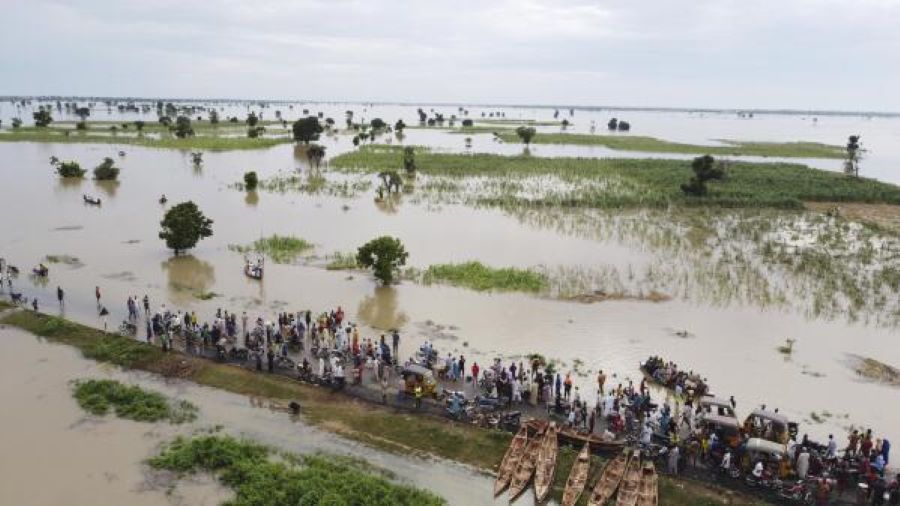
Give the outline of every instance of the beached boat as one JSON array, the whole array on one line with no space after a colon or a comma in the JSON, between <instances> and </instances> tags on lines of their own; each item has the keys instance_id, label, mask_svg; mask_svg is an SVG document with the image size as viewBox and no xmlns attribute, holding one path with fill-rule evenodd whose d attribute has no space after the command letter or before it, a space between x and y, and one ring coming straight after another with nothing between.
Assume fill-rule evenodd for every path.
<instances>
[{"instance_id":1,"label":"beached boat","mask_svg":"<svg viewBox=\"0 0 900 506\"><path fill-rule=\"evenodd\" d=\"M638 490L640 485L642 474L640 462L640 451L635 451L631 458L627 469L620 484L617 496L616 506L637 506Z\"/></svg>"},{"instance_id":2,"label":"beached boat","mask_svg":"<svg viewBox=\"0 0 900 506\"><path fill-rule=\"evenodd\" d=\"M643 465L636 506L657 506L658 502L658 479L655 467L652 461L646 461Z\"/></svg>"},{"instance_id":3,"label":"beached boat","mask_svg":"<svg viewBox=\"0 0 900 506\"><path fill-rule=\"evenodd\" d=\"M604 506L607 502L615 493L627 468L630 457L630 451L626 448L614 459L607 464L602 471L600 476L594 486L590 497L588 501L588 506Z\"/></svg>"},{"instance_id":4,"label":"beached boat","mask_svg":"<svg viewBox=\"0 0 900 506\"><path fill-rule=\"evenodd\" d=\"M513 474L522 455L523 455L528 443L528 427L524 424L513 439L500 465L494 487L494 496L498 495L509 486Z\"/></svg>"},{"instance_id":5,"label":"beached boat","mask_svg":"<svg viewBox=\"0 0 900 506\"><path fill-rule=\"evenodd\" d=\"M605 453L617 451L624 447L624 441L614 441L606 440L598 435L579 432L572 428L566 427L561 427L558 432L558 438L560 443L569 445L575 447L581 447L586 443L590 445L590 451L593 452Z\"/></svg>"},{"instance_id":6,"label":"beached boat","mask_svg":"<svg viewBox=\"0 0 900 506\"><path fill-rule=\"evenodd\" d=\"M544 436L544 431L540 430L536 435L529 439L528 443L524 452L517 464L516 469L511 478L509 488L510 502L518 498L527 487L533 475L537 463L538 455Z\"/></svg>"},{"instance_id":7,"label":"beached boat","mask_svg":"<svg viewBox=\"0 0 900 506\"><path fill-rule=\"evenodd\" d=\"M587 482L590 468L590 447L587 442L578 455L570 471L563 494L562 503L563 506L574 506L582 494Z\"/></svg>"},{"instance_id":8,"label":"beached boat","mask_svg":"<svg viewBox=\"0 0 900 506\"><path fill-rule=\"evenodd\" d=\"M557 427L555 423L551 423L544 436L539 453L535 471L534 485L536 502L540 504L547 498L552 487L554 479L558 452Z\"/></svg>"}]
</instances>

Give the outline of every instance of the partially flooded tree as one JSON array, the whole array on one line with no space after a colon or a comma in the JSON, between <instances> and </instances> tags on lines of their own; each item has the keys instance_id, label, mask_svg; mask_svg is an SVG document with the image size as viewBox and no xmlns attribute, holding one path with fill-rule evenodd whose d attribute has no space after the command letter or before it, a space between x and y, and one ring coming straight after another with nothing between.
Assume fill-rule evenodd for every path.
<instances>
[{"instance_id":1,"label":"partially flooded tree","mask_svg":"<svg viewBox=\"0 0 900 506\"><path fill-rule=\"evenodd\" d=\"M82 178L86 171L80 167L78 163L74 161L65 161L55 165L57 174L64 178Z\"/></svg>"},{"instance_id":2,"label":"partially flooded tree","mask_svg":"<svg viewBox=\"0 0 900 506\"><path fill-rule=\"evenodd\" d=\"M408 255L402 243L399 239L387 236L383 236L370 241L358 249L356 259L358 264L366 268L372 268L376 278L386 285L392 283L395 275L406 262Z\"/></svg>"},{"instance_id":3,"label":"partially flooded tree","mask_svg":"<svg viewBox=\"0 0 900 506\"><path fill-rule=\"evenodd\" d=\"M618 126L618 122L617 118L611 118L608 122L607 126L608 130L612 131L617 130Z\"/></svg>"},{"instance_id":4,"label":"partially flooded tree","mask_svg":"<svg viewBox=\"0 0 900 506\"><path fill-rule=\"evenodd\" d=\"M400 188L402 187L403 181L398 172L393 170L389 171L383 171L378 174L378 176L382 181L382 189L387 191L389 193L394 193L399 192Z\"/></svg>"},{"instance_id":5,"label":"partially flooded tree","mask_svg":"<svg viewBox=\"0 0 900 506\"><path fill-rule=\"evenodd\" d=\"M325 158L326 150L324 146L317 144L312 144L307 147L306 153L307 159L311 167L319 168L322 160Z\"/></svg>"},{"instance_id":6,"label":"partially flooded tree","mask_svg":"<svg viewBox=\"0 0 900 506\"><path fill-rule=\"evenodd\" d=\"M209 120L211 124L215 125L219 123L219 116L218 112L214 109L213 109L209 111Z\"/></svg>"},{"instance_id":7,"label":"partially flooded tree","mask_svg":"<svg viewBox=\"0 0 900 506\"><path fill-rule=\"evenodd\" d=\"M844 165L844 172L848 175L859 177L859 161L861 158L861 143L860 145L861 136L857 135L849 135L846 147L846 155Z\"/></svg>"},{"instance_id":8,"label":"partially flooded tree","mask_svg":"<svg viewBox=\"0 0 900 506\"><path fill-rule=\"evenodd\" d=\"M406 126L402 119L398 119L394 126L394 130L398 133L402 133Z\"/></svg>"},{"instance_id":9,"label":"partially flooded tree","mask_svg":"<svg viewBox=\"0 0 900 506\"><path fill-rule=\"evenodd\" d=\"M18 117L14 117L11 121L11 124L14 129L20 128L22 124L22 120Z\"/></svg>"},{"instance_id":10,"label":"partially flooded tree","mask_svg":"<svg viewBox=\"0 0 900 506\"><path fill-rule=\"evenodd\" d=\"M119 175L120 169L115 166L115 161L109 157L105 157L102 163L95 167L93 171L94 179L101 181L115 181Z\"/></svg>"},{"instance_id":11,"label":"partially flooded tree","mask_svg":"<svg viewBox=\"0 0 900 506\"><path fill-rule=\"evenodd\" d=\"M250 171L245 173L243 177L245 189L248 191L252 191L256 189L258 185L258 177L256 171Z\"/></svg>"},{"instance_id":12,"label":"partially flooded tree","mask_svg":"<svg viewBox=\"0 0 900 506\"><path fill-rule=\"evenodd\" d=\"M370 125L373 130L380 130L384 129L387 125L381 118L375 118L371 120Z\"/></svg>"},{"instance_id":13,"label":"partially flooded tree","mask_svg":"<svg viewBox=\"0 0 900 506\"><path fill-rule=\"evenodd\" d=\"M87 107L80 107L76 108L75 113L80 119L83 123L90 115L90 109Z\"/></svg>"},{"instance_id":14,"label":"partially flooded tree","mask_svg":"<svg viewBox=\"0 0 900 506\"><path fill-rule=\"evenodd\" d=\"M705 155L700 157L695 158L691 164L694 175L689 182L681 185L681 188L684 193L695 196L705 196L708 192L706 182L712 180L719 180L723 178L725 174L725 167L721 163L717 165L713 157L709 155Z\"/></svg>"},{"instance_id":15,"label":"partially flooded tree","mask_svg":"<svg viewBox=\"0 0 900 506\"><path fill-rule=\"evenodd\" d=\"M529 145L531 141L536 134L536 129L532 127L521 126L516 129L516 133L521 140L524 144Z\"/></svg>"},{"instance_id":16,"label":"partially flooded tree","mask_svg":"<svg viewBox=\"0 0 900 506\"><path fill-rule=\"evenodd\" d=\"M213 221L205 216L191 200L171 207L166 213L160 224L162 228L158 236L165 241L167 247L173 250L176 255L196 245L198 241L213 234L212 227Z\"/></svg>"},{"instance_id":17,"label":"partially flooded tree","mask_svg":"<svg viewBox=\"0 0 900 506\"><path fill-rule=\"evenodd\" d=\"M185 138L194 135L194 131L192 127L190 118L186 116L178 116L176 119L174 130L175 135L179 138Z\"/></svg>"},{"instance_id":18,"label":"partially flooded tree","mask_svg":"<svg viewBox=\"0 0 900 506\"><path fill-rule=\"evenodd\" d=\"M409 177L414 177L417 171L417 167L415 159L415 151L413 147L408 146L403 149L403 165L405 173Z\"/></svg>"},{"instance_id":19,"label":"partially flooded tree","mask_svg":"<svg viewBox=\"0 0 900 506\"><path fill-rule=\"evenodd\" d=\"M36 127L47 127L53 120L49 110L48 109L40 108L38 111L33 113L33 117Z\"/></svg>"},{"instance_id":20,"label":"partially flooded tree","mask_svg":"<svg viewBox=\"0 0 900 506\"><path fill-rule=\"evenodd\" d=\"M145 125L145 122L141 120L138 120L133 123L135 127L138 132L142 132L143 129Z\"/></svg>"},{"instance_id":21,"label":"partially flooded tree","mask_svg":"<svg viewBox=\"0 0 900 506\"><path fill-rule=\"evenodd\" d=\"M323 128L319 122L317 117L309 116L308 117L300 119L293 123L292 131L294 140L308 144L312 141L318 140L323 130Z\"/></svg>"},{"instance_id":22,"label":"partially flooded tree","mask_svg":"<svg viewBox=\"0 0 900 506\"><path fill-rule=\"evenodd\" d=\"M247 117L246 122L249 127L254 127L258 124L259 120L259 117L254 113L256 112L250 112L250 113Z\"/></svg>"}]
</instances>

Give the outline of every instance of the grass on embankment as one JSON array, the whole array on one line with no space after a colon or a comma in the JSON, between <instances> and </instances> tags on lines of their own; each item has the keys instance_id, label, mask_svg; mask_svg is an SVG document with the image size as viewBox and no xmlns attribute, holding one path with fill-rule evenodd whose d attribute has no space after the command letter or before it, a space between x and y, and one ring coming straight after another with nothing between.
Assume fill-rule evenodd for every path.
<instances>
[{"instance_id":1,"label":"grass on embankment","mask_svg":"<svg viewBox=\"0 0 900 506\"><path fill-rule=\"evenodd\" d=\"M145 390L137 386L130 386L114 380L87 379L74 381L73 395L82 408L92 414L100 416L105 415L112 409L119 418L147 422L155 422L166 419L172 423L182 423L195 420L197 415L197 407L186 401L171 401L159 393Z\"/></svg>"},{"instance_id":2,"label":"grass on embankment","mask_svg":"<svg viewBox=\"0 0 900 506\"><path fill-rule=\"evenodd\" d=\"M77 347L85 357L122 366L181 378L204 385L230 391L238 394L265 397L277 402L299 401L303 413L309 422L340 435L389 451L401 454L424 452L468 464L483 470L496 470L511 440L511 434L501 431L482 429L426 415L405 413L360 401L346 395L305 385L281 376L265 374L174 352L166 353L149 344L115 334L110 334L56 317L24 310L9 314L0 321L56 342ZM673 481L667 486L667 479L661 479L660 503L673 506L704 504L714 504L706 498L716 497L717 492L706 486L689 481ZM564 464L558 468L555 485L557 490L565 480L569 470ZM739 499L731 504L753 504Z\"/></svg>"},{"instance_id":3,"label":"grass on embankment","mask_svg":"<svg viewBox=\"0 0 900 506\"><path fill-rule=\"evenodd\" d=\"M849 177L840 173L810 168L800 164L728 162L724 180L708 182L709 194L704 197L687 196L679 186L694 176L690 160L549 158L542 157L436 153L420 148L416 154L416 164L421 173L434 176L513 178L553 176L580 186L573 191L560 196L526 199L512 194L485 202L496 205L513 205L616 208L621 207L666 207L671 205L694 206L803 208L803 201L859 202L900 204L900 187L871 179ZM358 150L337 156L329 163L332 168L372 172L395 170L402 166L402 154L398 147L366 146Z\"/></svg>"},{"instance_id":4,"label":"grass on embankment","mask_svg":"<svg viewBox=\"0 0 900 506\"><path fill-rule=\"evenodd\" d=\"M292 262L301 254L314 248L315 245L301 238L290 236L280 236L274 233L273 235L259 239L249 246L229 245L229 249L241 253L255 252L266 255L274 262L283 264Z\"/></svg>"},{"instance_id":5,"label":"grass on embankment","mask_svg":"<svg viewBox=\"0 0 900 506\"><path fill-rule=\"evenodd\" d=\"M157 456L148 460L151 467L175 472L182 475L203 472L213 473L222 484L234 490L236 497L227 503L235 505L277 505L334 504L407 505L445 505L444 500L427 491L393 483L382 477L374 474L362 464L345 457L326 455L297 456L292 454L278 454L269 448L250 441L236 439L232 437L211 435L187 439L178 437Z\"/></svg>"},{"instance_id":6,"label":"grass on embankment","mask_svg":"<svg viewBox=\"0 0 900 506\"><path fill-rule=\"evenodd\" d=\"M549 286L547 275L530 270L510 267L504 268L493 268L476 261L470 261L465 263L453 264L439 264L429 266L422 275L422 281L427 284L434 283L441 283L468 288L480 291L494 290L503 291L517 291L535 293L546 290Z\"/></svg>"},{"instance_id":7,"label":"grass on embankment","mask_svg":"<svg viewBox=\"0 0 900 506\"><path fill-rule=\"evenodd\" d=\"M210 150L214 151L256 149L267 148L294 141L289 137L270 137L250 138L245 135L232 136L206 135L199 133L193 137L180 138L164 133L159 137L122 132L115 134L105 134L48 128L19 131L11 130L0 134L0 142L82 143L128 145L134 145L153 148L195 150Z\"/></svg>"},{"instance_id":8,"label":"grass on embankment","mask_svg":"<svg viewBox=\"0 0 900 506\"><path fill-rule=\"evenodd\" d=\"M728 140L719 140L727 146L706 146L673 142L646 136L588 134L570 133L543 133L539 132L531 140L531 144L550 144L595 145L617 150L659 153L706 154L717 156L748 156L810 158L845 158L846 150L841 146L812 142L759 142ZM500 130L497 135L505 142L516 143L522 142L515 132Z\"/></svg>"}]
</instances>

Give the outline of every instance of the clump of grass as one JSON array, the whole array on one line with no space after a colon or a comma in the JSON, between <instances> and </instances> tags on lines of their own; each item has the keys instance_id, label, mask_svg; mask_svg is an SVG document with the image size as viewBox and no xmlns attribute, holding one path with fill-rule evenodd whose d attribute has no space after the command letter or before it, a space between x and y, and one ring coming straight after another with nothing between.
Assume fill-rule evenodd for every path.
<instances>
[{"instance_id":1,"label":"clump of grass","mask_svg":"<svg viewBox=\"0 0 900 506\"><path fill-rule=\"evenodd\" d=\"M456 264L441 264L429 266L423 274L422 280L426 283L444 283L469 288L480 291L493 290L505 291L540 292L548 288L549 282L546 275L530 270L514 268L492 268L475 261Z\"/></svg>"},{"instance_id":2,"label":"clump of grass","mask_svg":"<svg viewBox=\"0 0 900 506\"><path fill-rule=\"evenodd\" d=\"M329 262L326 266L326 270L353 270L359 268L355 254L351 253L345 253L337 252L331 256Z\"/></svg>"},{"instance_id":3,"label":"clump of grass","mask_svg":"<svg viewBox=\"0 0 900 506\"><path fill-rule=\"evenodd\" d=\"M203 300L210 300L221 295L215 292L202 290L194 294L196 299Z\"/></svg>"},{"instance_id":4,"label":"clump of grass","mask_svg":"<svg viewBox=\"0 0 900 506\"><path fill-rule=\"evenodd\" d=\"M779 353L786 355L791 355L793 351L793 347L796 341L795 339L787 338L784 345L778 347L777 349Z\"/></svg>"},{"instance_id":5,"label":"clump of grass","mask_svg":"<svg viewBox=\"0 0 900 506\"><path fill-rule=\"evenodd\" d=\"M129 386L114 380L91 380L78 380L74 382L74 396L81 407L92 414L100 416L105 415L112 409L119 418L148 422L155 422L163 420L167 420L173 423L182 423L196 420L197 409L194 405L186 401L171 401L161 394L145 390L137 386Z\"/></svg>"},{"instance_id":6,"label":"clump of grass","mask_svg":"<svg viewBox=\"0 0 900 506\"><path fill-rule=\"evenodd\" d=\"M229 249L241 253L255 252L266 255L276 263L291 263L300 255L305 252L314 248L313 244L301 238L293 236L280 236L274 233L274 235L256 240L251 246L229 245Z\"/></svg>"},{"instance_id":7,"label":"clump of grass","mask_svg":"<svg viewBox=\"0 0 900 506\"><path fill-rule=\"evenodd\" d=\"M393 483L363 467L355 465L353 461L324 455L298 456L287 454L278 460L271 459L272 451L268 448L253 442L240 440L226 436L203 436L190 439L178 438L161 453L149 461L150 467L182 473L213 472L222 483L235 491L236 496L229 504L242 505L327 504L442 505L445 501L429 492Z\"/></svg>"},{"instance_id":8,"label":"clump of grass","mask_svg":"<svg viewBox=\"0 0 900 506\"><path fill-rule=\"evenodd\" d=\"M79 267L84 265L79 258L71 255L61 254L52 254L45 256L45 262L52 264L62 264L67 265L73 267Z\"/></svg>"}]
</instances>

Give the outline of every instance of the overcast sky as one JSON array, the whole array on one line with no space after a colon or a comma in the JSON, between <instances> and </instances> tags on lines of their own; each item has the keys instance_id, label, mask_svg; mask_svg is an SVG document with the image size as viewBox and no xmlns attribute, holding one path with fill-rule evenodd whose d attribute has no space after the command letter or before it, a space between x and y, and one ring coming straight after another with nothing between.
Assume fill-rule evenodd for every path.
<instances>
[{"instance_id":1,"label":"overcast sky","mask_svg":"<svg viewBox=\"0 0 900 506\"><path fill-rule=\"evenodd\" d=\"M0 94L46 94L169 97L278 98L320 100L714 107L736 107L900 111L900 0L616 0L612 1L488 0L63 0L0 0Z\"/></svg>"}]
</instances>

